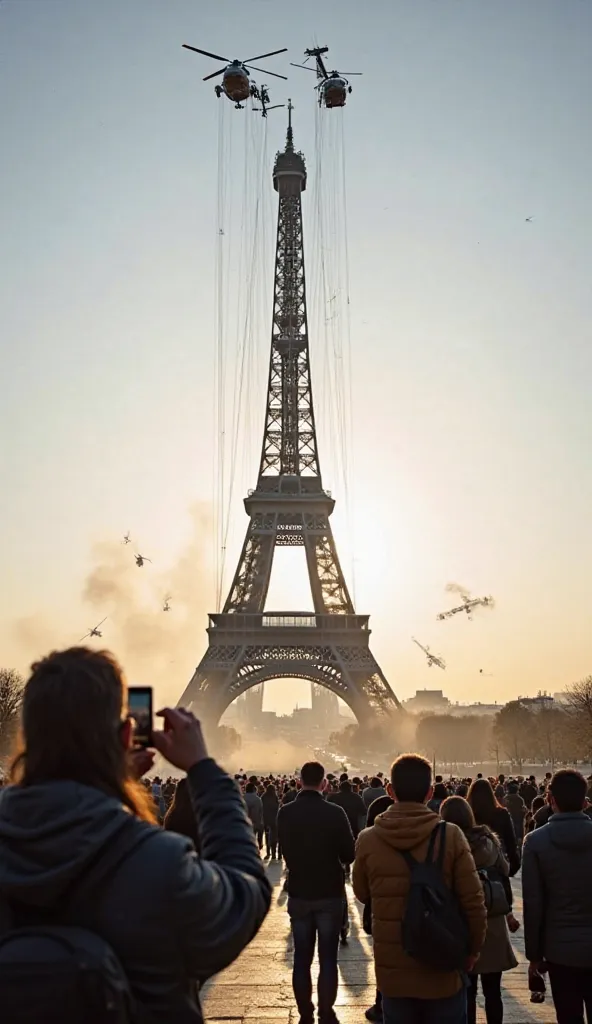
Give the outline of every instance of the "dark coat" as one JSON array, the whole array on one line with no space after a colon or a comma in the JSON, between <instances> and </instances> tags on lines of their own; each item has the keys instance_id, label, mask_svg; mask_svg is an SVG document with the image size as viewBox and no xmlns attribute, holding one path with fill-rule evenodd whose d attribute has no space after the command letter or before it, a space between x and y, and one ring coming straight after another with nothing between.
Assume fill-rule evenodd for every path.
<instances>
[{"instance_id":1,"label":"dark coat","mask_svg":"<svg viewBox=\"0 0 592 1024\"><path fill-rule=\"evenodd\" d=\"M386 794L375 799L368 809L366 827L370 827L373 825L378 814L381 814L394 804L394 800Z\"/></svg>"},{"instance_id":2,"label":"dark coat","mask_svg":"<svg viewBox=\"0 0 592 1024\"><path fill-rule=\"evenodd\" d=\"M534 828L537 829L547 824L553 815L552 807L548 804L546 804L536 812L534 816ZM592 807L589 806L584 809L584 814L590 818L592 818Z\"/></svg>"},{"instance_id":3,"label":"dark coat","mask_svg":"<svg viewBox=\"0 0 592 1024\"><path fill-rule=\"evenodd\" d=\"M256 832L260 831L264 828L263 813L263 805L258 793L245 793L244 797L247 813L251 821L253 827Z\"/></svg>"},{"instance_id":4,"label":"dark coat","mask_svg":"<svg viewBox=\"0 0 592 1024\"><path fill-rule=\"evenodd\" d=\"M519 789L519 794L523 799L527 809L530 809L533 801L538 795L538 790L535 784L526 781Z\"/></svg>"},{"instance_id":5,"label":"dark coat","mask_svg":"<svg viewBox=\"0 0 592 1024\"><path fill-rule=\"evenodd\" d=\"M187 778L181 778L178 783L172 802L165 816L163 824L164 829L183 835L190 838L199 854L200 848L199 833L188 784Z\"/></svg>"},{"instance_id":6,"label":"dark coat","mask_svg":"<svg viewBox=\"0 0 592 1024\"><path fill-rule=\"evenodd\" d=\"M95 932L111 945L122 964L138 1003L147 1010L155 1024L198 1024L203 1020L195 986L233 962L257 931L270 907L271 891L236 784L210 759L198 763L189 774L189 787L199 831L202 859L198 859L189 839L139 820L124 809L119 801L96 789L68 780L25 787L10 786L0 794L0 932L11 926L15 913L19 923L45 921L78 925ZM78 907L74 889L83 882L86 896ZM72 899L67 916L64 906Z\"/></svg>"},{"instance_id":7,"label":"dark coat","mask_svg":"<svg viewBox=\"0 0 592 1024\"><path fill-rule=\"evenodd\" d=\"M578 813L554 813L548 823L532 832L526 837L523 850L522 883L526 957L531 961L547 960L555 964L589 969L592 964L592 887L590 883L590 866L592 862L592 822L586 814Z\"/></svg>"},{"instance_id":8,"label":"dark coat","mask_svg":"<svg viewBox=\"0 0 592 1024\"><path fill-rule=\"evenodd\" d=\"M274 789L269 794L266 790L261 797L263 808L263 821L265 827L275 827L277 823L277 818L280 806L278 797Z\"/></svg>"},{"instance_id":9,"label":"dark coat","mask_svg":"<svg viewBox=\"0 0 592 1024\"><path fill-rule=\"evenodd\" d=\"M516 792L509 792L505 798L504 803L510 814L514 828L516 838L518 843L522 843L524 832L524 821L527 811L523 798Z\"/></svg>"},{"instance_id":10,"label":"dark coat","mask_svg":"<svg viewBox=\"0 0 592 1024\"><path fill-rule=\"evenodd\" d=\"M351 788L348 790L340 790L339 792L331 794L328 798L329 802L334 803L343 808L348 818L354 838L356 838L361 830L366 824L366 819L367 809L362 799L359 794L353 792Z\"/></svg>"},{"instance_id":11,"label":"dark coat","mask_svg":"<svg viewBox=\"0 0 592 1024\"><path fill-rule=\"evenodd\" d=\"M378 798L387 794L384 786L376 787L367 786L362 793L362 799L366 807L369 808L373 801Z\"/></svg>"},{"instance_id":12,"label":"dark coat","mask_svg":"<svg viewBox=\"0 0 592 1024\"><path fill-rule=\"evenodd\" d=\"M514 876L520 868L521 856L517 841L513 823L509 811L503 807L495 809L493 820L490 824L491 830L497 835L501 842L503 852L504 852L509 863L509 873L510 877Z\"/></svg>"},{"instance_id":13,"label":"dark coat","mask_svg":"<svg viewBox=\"0 0 592 1024\"><path fill-rule=\"evenodd\" d=\"M288 892L290 896L311 900L339 897L345 893L345 874L343 866L353 862L355 854L354 839L347 816L341 807L324 799L317 790L302 790L294 801L281 807L278 816L278 838L288 870Z\"/></svg>"}]
</instances>

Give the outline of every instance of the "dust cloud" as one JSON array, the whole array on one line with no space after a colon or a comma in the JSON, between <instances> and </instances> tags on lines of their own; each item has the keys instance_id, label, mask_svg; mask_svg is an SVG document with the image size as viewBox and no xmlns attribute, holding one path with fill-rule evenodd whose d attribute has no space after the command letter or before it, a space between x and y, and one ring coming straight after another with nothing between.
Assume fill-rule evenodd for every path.
<instances>
[{"instance_id":1,"label":"dust cloud","mask_svg":"<svg viewBox=\"0 0 592 1024\"><path fill-rule=\"evenodd\" d=\"M102 639L94 638L88 643L111 650L121 662L130 685L149 685L154 687L156 702L175 704L189 681L207 643L206 626L214 591L213 571L207 554L211 535L210 511L199 504L191 509L193 529L190 542L170 569L159 573L153 565L136 566L127 546L115 541L101 541L92 548L92 567L83 584L82 599L85 605L94 612L97 621L107 615ZM163 612L164 598L171 595L170 611Z\"/></svg>"},{"instance_id":2,"label":"dust cloud","mask_svg":"<svg viewBox=\"0 0 592 1024\"><path fill-rule=\"evenodd\" d=\"M241 749L231 754L220 755L220 760L228 771L235 773L242 769L248 773L293 773L295 769L299 770L304 762L315 759L314 750L304 744L293 744L281 738L275 739L256 740L243 736Z\"/></svg>"},{"instance_id":3,"label":"dust cloud","mask_svg":"<svg viewBox=\"0 0 592 1024\"><path fill-rule=\"evenodd\" d=\"M446 585L445 590L447 592L457 594L464 600L469 600L471 596L470 592L467 588L455 582L451 582Z\"/></svg>"},{"instance_id":4,"label":"dust cloud","mask_svg":"<svg viewBox=\"0 0 592 1024\"><path fill-rule=\"evenodd\" d=\"M46 616L39 614L32 614L15 620L12 629L14 640L23 654L23 663L19 665L19 669L27 674L31 662L40 658L61 644L57 643L60 633L55 624ZM68 640L64 639L64 646L68 644Z\"/></svg>"}]
</instances>

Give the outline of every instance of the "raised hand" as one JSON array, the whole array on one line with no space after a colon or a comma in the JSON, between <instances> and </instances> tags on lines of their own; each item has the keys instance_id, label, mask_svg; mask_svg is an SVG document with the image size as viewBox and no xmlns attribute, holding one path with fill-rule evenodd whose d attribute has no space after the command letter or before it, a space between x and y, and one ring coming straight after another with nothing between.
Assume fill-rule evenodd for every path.
<instances>
[{"instance_id":1,"label":"raised hand","mask_svg":"<svg viewBox=\"0 0 592 1024\"><path fill-rule=\"evenodd\" d=\"M192 712L180 708L174 709L167 707L158 712L158 716L164 718L164 731L154 731L152 737L152 744L172 765L186 772L195 765L209 756L207 750L200 723Z\"/></svg>"}]
</instances>

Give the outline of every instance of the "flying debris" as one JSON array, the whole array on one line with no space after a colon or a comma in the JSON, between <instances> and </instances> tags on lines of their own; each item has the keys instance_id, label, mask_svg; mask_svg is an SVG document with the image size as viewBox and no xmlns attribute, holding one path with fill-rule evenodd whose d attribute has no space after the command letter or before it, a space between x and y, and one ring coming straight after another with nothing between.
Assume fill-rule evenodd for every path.
<instances>
[{"instance_id":1,"label":"flying debris","mask_svg":"<svg viewBox=\"0 0 592 1024\"><path fill-rule=\"evenodd\" d=\"M305 49L306 60L304 64L297 64L291 63L292 66L315 72L320 81L317 85L319 106L324 106L329 109L335 107L341 107L345 106L347 94L352 92L352 88L344 73L334 70L329 73L322 56L328 52L329 48L325 46ZM307 65L307 61L312 57L316 60L316 69ZM351 75L359 75L364 74L359 72L347 72Z\"/></svg>"},{"instance_id":2,"label":"flying debris","mask_svg":"<svg viewBox=\"0 0 592 1024\"><path fill-rule=\"evenodd\" d=\"M261 107L252 106L252 110L255 112L261 112L263 118L266 118L269 110L278 109L286 106L283 104L278 104L270 106L270 101L269 92L267 86L262 84L260 88L253 82L251 89L251 94L253 99L261 103Z\"/></svg>"},{"instance_id":3,"label":"flying debris","mask_svg":"<svg viewBox=\"0 0 592 1024\"><path fill-rule=\"evenodd\" d=\"M137 567L142 567L146 561L151 563L151 560L145 556L143 556L140 554L135 554L135 561Z\"/></svg>"},{"instance_id":4,"label":"flying debris","mask_svg":"<svg viewBox=\"0 0 592 1024\"><path fill-rule=\"evenodd\" d=\"M472 597L469 591L465 588L455 583L447 584L446 591L459 594L462 599L461 604L437 615L437 619L440 621L451 618L460 613L466 613L469 620L472 620L472 614L477 607L494 607L495 602L493 596L479 597Z\"/></svg>"},{"instance_id":5,"label":"flying debris","mask_svg":"<svg viewBox=\"0 0 592 1024\"><path fill-rule=\"evenodd\" d=\"M170 608L171 595L167 595L164 599L162 611L167 612L171 609Z\"/></svg>"},{"instance_id":6,"label":"flying debris","mask_svg":"<svg viewBox=\"0 0 592 1024\"><path fill-rule=\"evenodd\" d=\"M249 62L281 53L287 52L287 48L281 49L253 57L243 61L236 59L231 61L227 58L209 52L187 44L182 43L183 47L213 59L225 62L225 66L215 72L204 77L204 82L222 74L222 84L215 85L215 92L219 98L224 95L235 103L236 109L243 109L243 102L251 96L261 99L257 86L250 82L249 69L258 71L286 80L288 77L256 67Z\"/></svg>"},{"instance_id":7,"label":"flying debris","mask_svg":"<svg viewBox=\"0 0 592 1024\"><path fill-rule=\"evenodd\" d=\"M130 543L131 543L131 537L130 532L129 530L123 538L123 544L126 545Z\"/></svg>"},{"instance_id":8,"label":"flying debris","mask_svg":"<svg viewBox=\"0 0 592 1024\"><path fill-rule=\"evenodd\" d=\"M87 634L80 639L79 643L83 642L85 639L95 637L102 637L102 632L100 628L106 620L107 618L106 616L103 620L94 627L90 628Z\"/></svg>"},{"instance_id":9,"label":"flying debris","mask_svg":"<svg viewBox=\"0 0 592 1024\"><path fill-rule=\"evenodd\" d=\"M429 647L423 645L412 636L412 642L416 644L426 656L428 664L430 668L434 665L444 670L446 667L445 661L441 658L431 653Z\"/></svg>"}]
</instances>

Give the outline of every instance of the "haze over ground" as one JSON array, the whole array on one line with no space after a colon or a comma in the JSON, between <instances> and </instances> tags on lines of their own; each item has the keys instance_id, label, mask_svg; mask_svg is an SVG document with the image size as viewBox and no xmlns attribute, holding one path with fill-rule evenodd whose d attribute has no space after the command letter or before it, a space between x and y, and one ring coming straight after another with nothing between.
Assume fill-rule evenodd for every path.
<instances>
[{"instance_id":1,"label":"haze over ground","mask_svg":"<svg viewBox=\"0 0 592 1024\"><path fill-rule=\"evenodd\" d=\"M125 658L136 681L154 682L168 699L176 699L205 648L205 611L214 608L211 505L212 495L215 195L218 102L202 77L216 66L180 50L183 41L234 57L289 46L269 67L291 75L272 95L294 99L296 143L314 167L314 78L289 66L314 39L331 46L332 65L362 72L345 111L354 382L354 474L350 487L355 521L356 608L371 615L373 649L398 697L424 686L442 686L453 700L502 700L543 689L557 690L591 671L590 605L592 480L590 407L592 295L590 289L592 138L587 130L592 82L592 7L577 0L472 1L377 0L367 10L354 0L291 3L170 0L26 3L7 0L0 5L0 129L6 154L0 169L0 358L4 386L0 412L0 645L3 663L22 667L50 646L73 642L102 614L81 596L102 558L113 561L122 587L103 641ZM497 598L496 611L437 624L450 579ZM126 551L97 554L94 544L116 545L128 528L153 561L145 575L116 561ZM256 458L237 481L228 564L232 572L246 522L240 498L256 480ZM337 499L334 527L340 551L349 549L341 495L323 436L319 437L324 480ZM273 581L275 608L307 608L291 567ZM411 634L447 657L447 673L427 668ZM254 448L260 444L265 379L253 395ZM160 595L175 584L179 599L170 620L160 614ZM283 113L268 126L271 153L284 142ZM290 708L303 690L274 688L276 708ZM263 363L269 340L268 315L256 336Z\"/></svg>"}]
</instances>

